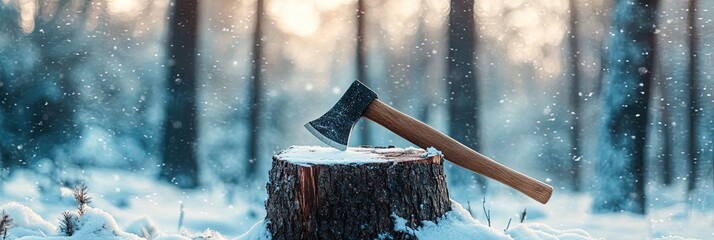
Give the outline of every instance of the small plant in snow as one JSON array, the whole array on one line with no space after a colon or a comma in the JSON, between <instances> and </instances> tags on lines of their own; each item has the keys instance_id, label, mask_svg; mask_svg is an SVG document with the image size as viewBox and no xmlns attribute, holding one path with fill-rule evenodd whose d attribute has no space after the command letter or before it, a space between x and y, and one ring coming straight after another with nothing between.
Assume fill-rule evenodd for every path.
<instances>
[{"instance_id":1,"label":"small plant in snow","mask_svg":"<svg viewBox=\"0 0 714 240\"><path fill-rule=\"evenodd\" d=\"M139 236L144 238L147 239L153 239L157 237L158 235L158 230L152 225L149 225L141 227L140 232L141 230L141 234L138 234Z\"/></svg>"},{"instance_id":2,"label":"small plant in snow","mask_svg":"<svg viewBox=\"0 0 714 240\"><path fill-rule=\"evenodd\" d=\"M78 220L76 216L69 211L66 211L62 213L62 217L60 217L60 231L64 233L66 237L67 236L72 236L74 233L76 229L76 224Z\"/></svg>"},{"instance_id":3,"label":"small plant in snow","mask_svg":"<svg viewBox=\"0 0 714 240\"><path fill-rule=\"evenodd\" d=\"M182 229L183 225L184 211L184 206L182 202L180 205L180 210L178 222L178 230L180 231Z\"/></svg>"},{"instance_id":4,"label":"small plant in snow","mask_svg":"<svg viewBox=\"0 0 714 240\"><path fill-rule=\"evenodd\" d=\"M157 238L159 234L159 232L156 226L153 221L146 217L143 217L131 223L125 230L128 233L132 233L141 237L145 239L150 240Z\"/></svg>"},{"instance_id":5,"label":"small plant in snow","mask_svg":"<svg viewBox=\"0 0 714 240\"><path fill-rule=\"evenodd\" d=\"M470 216L473 217L474 217L474 216L471 209L470 202L471 201L467 201L467 210Z\"/></svg>"},{"instance_id":6,"label":"small plant in snow","mask_svg":"<svg viewBox=\"0 0 714 240\"><path fill-rule=\"evenodd\" d=\"M88 187L84 183L80 183L75 186L73 194L75 201L77 205L77 212L75 213L68 211L63 212L60 218L60 231L64 233L66 237L67 236L72 236L77 229L77 224L79 221L80 217L84 215L85 207L90 203L92 198L88 194Z\"/></svg>"},{"instance_id":7,"label":"small plant in snow","mask_svg":"<svg viewBox=\"0 0 714 240\"><path fill-rule=\"evenodd\" d=\"M520 223L523 223L525 220L527 214L526 209L527 208L524 208L520 215ZM504 232L505 232L509 229L512 219L513 218L509 218L509 220L505 229L504 228Z\"/></svg>"},{"instance_id":8,"label":"small plant in snow","mask_svg":"<svg viewBox=\"0 0 714 240\"><path fill-rule=\"evenodd\" d=\"M91 197L88 196L88 187L83 183L79 183L81 184L76 185L74 191L74 196L76 203L78 206L78 212L81 217L84 213L84 209L87 205L87 204L91 203Z\"/></svg>"},{"instance_id":9,"label":"small plant in snow","mask_svg":"<svg viewBox=\"0 0 714 240\"><path fill-rule=\"evenodd\" d=\"M490 210L487 211L486 207L485 209L485 203L486 201L484 197L483 200L482 205L484 213L488 223L488 226L491 227L491 217Z\"/></svg>"},{"instance_id":10,"label":"small plant in snow","mask_svg":"<svg viewBox=\"0 0 714 240\"><path fill-rule=\"evenodd\" d=\"M0 214L0 238L1 236L3 240L7 239L8 229L9 231L10 226L12 223L13 219L9 217L9 215L4 211L6 210L2 210L2 211Z\"/></svg>"}]
</instances>

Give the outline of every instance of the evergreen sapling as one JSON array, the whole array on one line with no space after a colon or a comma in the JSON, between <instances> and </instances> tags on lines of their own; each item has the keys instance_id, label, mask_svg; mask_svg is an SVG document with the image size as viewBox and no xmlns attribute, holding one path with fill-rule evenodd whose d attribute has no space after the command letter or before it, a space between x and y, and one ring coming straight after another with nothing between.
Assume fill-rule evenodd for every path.
<instances>
[{"instance_id":1,"label":"evergreen sapling","mask_svg":"<svg viewBox=\"0 0 714 240\"><path fill-rule=\"evenodd\" d=\"M2 239L3 240L7 239L8 231L12 223L13 219L9 217L9 216L4 209L0 214L0 236Z\"/></svg>"},{"instance_id":2,"label":"evergreen sapling","mask_svg":"<svg viewBox=\"0 0 714 240\"><path fill-rule=\"evenodd\" d=\"M60 219L60 231L64 233L66 237L67 236L71 236L74 234L76 226L76 218L70 211L66 211L62 213L62 217Z\"/></svg>"},{"instance_id":3,"label":"evergreen sapling","mask_svg":"<svg viewBox=\"0 0 714 240\"><path fill-rule=\"evenodd\" d=\"M76 186L75 185L74 194L75 201L78 206L78 212L81 217L84 213L84 209L87 205L87 204L91 203L91 197L88 196L88 187L83 183L81 183Z\"/></svg>"},{"instance_id":4,"label":"evergreen sapling","mask_svg":"<svg viewBox=\"0 0 714 240\"><path fill-rule=\"evenodd\" d=\"M60 231L64 233L66 237L67 236L72 236L77 229L77 224L80 218L84 215L85 209L92 199L88 194L88 188L83 182L75 186L73 195L77 206L77 212L75 213L68 211L63 212L60 218Z\"/></svg>"}]
</instances>

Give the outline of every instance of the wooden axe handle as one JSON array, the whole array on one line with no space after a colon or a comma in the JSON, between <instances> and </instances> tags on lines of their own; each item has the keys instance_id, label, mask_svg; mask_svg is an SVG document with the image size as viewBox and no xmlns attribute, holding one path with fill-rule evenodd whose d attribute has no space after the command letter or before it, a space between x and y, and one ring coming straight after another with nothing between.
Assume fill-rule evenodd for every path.
<instances>
[{"instance_id":1,"label":"wooden axe handle","mask_svg":"<svg viewBox=\"0 0 714 240\"><path fill-rule=\"evenodd\" d=\"M432 146L441 151L446 159L461 167L496 180L513 188L521 192L535 200L543 204L547 203L552 194L553 188L546 184L509 168L467 147L450 137L420 121L413 118L389 106L378 99L374 99L363 112L363 116L383 126L420 147L425 149Z\"/></svg>"}]
</instances>

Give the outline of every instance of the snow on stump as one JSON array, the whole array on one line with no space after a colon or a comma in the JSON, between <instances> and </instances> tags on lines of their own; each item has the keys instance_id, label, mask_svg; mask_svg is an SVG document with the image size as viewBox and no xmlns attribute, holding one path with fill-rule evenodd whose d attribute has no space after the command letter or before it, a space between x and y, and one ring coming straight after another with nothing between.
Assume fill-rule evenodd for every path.
<instances>
[{"instance_id":1,"label":"snow on stump","mask_svg":"<svg viewBox=\"0 0 714 240\"><path fill-rule=\"evenodd\" d=\"M344 152L332 148L318 147L294 146L273 157L272 168L269 174L269 181L266 187L269 196L266 202L268 229L274 239L373 239L377 238L410 239L416 238L408 233L395 231L395 219L399 217L407 221L406 225L414 229L421 226L422 221L435 221L451 208L441 156L437 154L427 154L424 150L412 148L350 148Z\"/></svg>"}]
</instances>

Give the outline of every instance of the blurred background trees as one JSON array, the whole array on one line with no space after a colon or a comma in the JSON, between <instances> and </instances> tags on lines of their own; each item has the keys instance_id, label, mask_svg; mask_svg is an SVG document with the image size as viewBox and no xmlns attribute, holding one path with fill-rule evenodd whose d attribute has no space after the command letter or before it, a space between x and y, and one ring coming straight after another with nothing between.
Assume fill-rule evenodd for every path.
<instances>
[{"instance_id":1,"label":"blurred background trees","mask_svg":"<svg viewBox=\"0 0 714 240\"><path fill-rule=\"evenodd\" d=\"M697 0L690 0L687 9L688 14L687 17L688 40L689 56L688 62L689 114L689 139L688 143L689 147L689 157L688 191L691 192L696 188L699 177L698 175L699 163L703 151L700 139L707 140L699 129L701 125L699 119L702 109L700 102L703 96L700 89L701 87L698 80L699 74L698 75L699 65L698 37Z\"/></svg>"},{"instance_id":2,"label":"blurred background trees","mask_svg":"<svg viewBox=\"0 0 714 240\"><path fill-rule=\"evenodd\" d=\"M60 183L69 177L60 169L120 168L140 174L160 176L181 186L224 187L231 191L264 185L272 154L291 145L320 145L301 125L324 112L355 78L366 80L385 102L446 132L496 160L554 185L560 191L578 191L595 196L605 193L598 165L621 161L611 157L625 146L617 142L603 140L635 135L637 142L616 156L638 153L639 168L616 168L645 186L625 193L644 197L667 184L666 189L682 189L693 203L700 192L711 191L714 170L712 77L712 47L708 43L714 32L710 23L714 2L664 1L646 4L653 18L618 18L623 1L596 0L518 1L373 0L303 1L200 1L182 16L183 2L122 0L77 0L69 1L3 0L0 4L0 153L4 175L21 168L39 172L52 164L53 182ZM512 192L494 183L483 194L471 176L449 170L449 181L455 188L453 196L458 201ZM367 124L353 136L353 144L409 146L404 140L373 124ZM169 146L175 118L182 112L197 122L187 128L181 119L181 129L193 130L175 139L186 144ZM624 44L628 24L639 24L654 31L651 39ZM652 45L651 65L629 69L635 64L628 61L646 41ZM181 78L180 87L173 76L189 68L195 68L195 77ZM637 134L603 127L606 122L613 126L637 126ZM195 21L195 32L171 27L188 20ZM173 170L184 169L187 180L176 181ZM604 212L622 209L614 206L599 206Z\"/></svg>"},{"instance_id":3,"label":"blurred background trees","mask_svg":"<svg viewBox=\"0 0 714 240\"><path fill-rule=\"evenodd\" d=\"M596 183L598 191L604 193L595 195L594 207L597 212L629 211L645 214L645 157L648 120L648 110L650 99L650 88L656 53L654 41L656 13L658 0L619 0L615 5L607 55L608 65L603 96L603 124L596 168Z\"/></svg>"},{"instance_id":4,"label":"blurred background trees","mask_svg":"<svg viewBox=\"0 0 714 240\"><path fill-rule=\"evenodd\" d=\"M250 116L248 128L249 135L248 136L248 170L246 174L249 178L253 178L257 175L260 144L261 134L259 133L262 107L261 97L263 93L262 71L265 69L262 68L264 59L262 54L263 42L263 20L265 12L263 0L257 0L255 9L253 37L252 41L251 66L251 76L252 80L250 83Z\"/></svg>"},{"instance_id":5,"label":"blurred background trees","mask_svg":"<svg viewBox=\"0 0 714 240\"><path fill-rule=\"evenodd\" d=\"M183 188L193 188L199 185L198 176L199 171L196 152L198 143L197 88L197 77L198 43L198 0L182 0L174 3L169 16L168 33L167 60L168 74L166 79L167 93L165 116L163 128L163 139L161 151L163 159L160 177Z\"/></svg>"},{"instance_id":6,"label":"blurred background trees","mask_svg":"<svg viewBox=\"0 0 714 240\"><path fill-rule=\"evenodd\" d=\"M579 31L578 4L577 0L569 0L569 15L568 38L569 70L571 79L569 85L569 94L571 122L570 150L572 182L571 185L573 191L580 191L582 187L581 180L581 159L582 161L581 141L580 137L582 133L581 128L581 104L582 92L580 89L581 76L580 71L581 59L580 61L579 40L580 35Z\"/></svg>"},{"instance_id":7,"label":"blurred background trees","mask_svg":"<svg viewBox=\"0 0 714 240\"><path fill-rule=\"evenodd\" d=\"M448 105L449 133L454 139L475 150L480 152L479 145L479 123L480 119L479 112L479 92L477 76L476 50L477 42L474 18L474 0L452 0L448 19L448 48L446 78L447 94L449 98ZM451 164L447 164L452 174L450 180L452 184L482 185L486 183L483 178ZM478 183L470 181L471 178L477 179Z\"/></svg>"}]
</instances>

